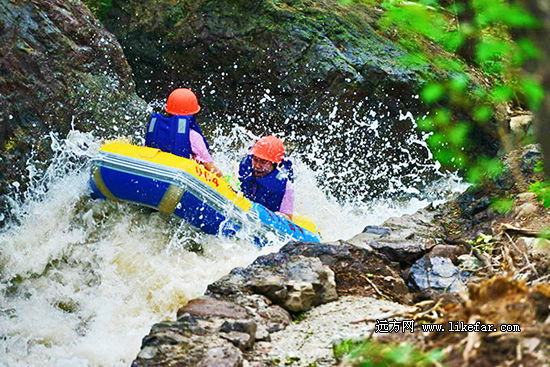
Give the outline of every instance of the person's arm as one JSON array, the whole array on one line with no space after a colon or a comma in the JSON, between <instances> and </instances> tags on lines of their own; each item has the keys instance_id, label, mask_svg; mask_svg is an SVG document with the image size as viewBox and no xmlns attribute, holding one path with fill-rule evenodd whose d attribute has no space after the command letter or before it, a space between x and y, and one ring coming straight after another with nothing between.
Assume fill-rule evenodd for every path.
<instances>
[{"instance_id":1,"label":"person's arm","mask_svg":"<svg viewBox=\"0 0 550 367\"><path fill-rule=\"evenodd\" d=\"M216 167L210 154L207 148L203 138L199 133L194 130L190 130L189 135L192 153L195 155L195 160L201 164L210 172L221 178L223 175L221 171Z\"/></svg>"},{"instance_id":2,"label":"person's arm","mask_svg":"<svg viewBox=\"0 0 550 367\"><path fill-rule=\"evenodd\" d=\"M279 211L275 213L285 216L287 219L292 220L294 201L294 187L293 189L292 184L289 179L286 185L285 192L281 204Z\"/></svg>"},{"instance_id":3,"label":"person's arm","mask_svg":"<svg viewBox=\"0 0 550 367\"><path fill-rule=\"evenodd\" d=\"M201 164L210 172L221 178L223 177L223 175L221 171L217 168L213 162L202 162Z\"/></svg>"}]
</instances>

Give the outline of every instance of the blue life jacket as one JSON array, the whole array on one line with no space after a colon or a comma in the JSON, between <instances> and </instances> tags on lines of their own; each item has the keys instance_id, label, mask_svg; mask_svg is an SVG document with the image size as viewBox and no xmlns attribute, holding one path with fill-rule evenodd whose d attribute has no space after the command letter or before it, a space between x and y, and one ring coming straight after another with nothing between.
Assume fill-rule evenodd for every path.
<instances>
[{"instance_id":1,"label":"blue life jacket","mask_svg":"<svg viewBox=\"0 0 550 367\"><path fill-rule=\"evenodd\" d=\"M194 115L176 115L169 117L164 116L159 113L153 113L149 121L145 139L145 145L149 147L157 148L163 151L186 158L192 158L192 152L189 135L190 129L197 131L204 139L207 149L209 149L209 145L197 123Z\"/></svg>"},{"instance_id":2,"label":"blue life jacket","mask_svg":"<svg viewBox=\"0 0 550 367\"><path fill-rule=\"evenodd\" d=\"M294 181L291 161L287 159L283 160L281 169L277 168L272 172L264 177L258 178L254 177L252 167L252 155L248 155L240 162L239 169L239 179L241 183L240 188L245 197L264 206L272 211L279 211L281 206L282 200L286 191L287 180ZM256 187L254 192L255 185Z\"/></svg>"}]
</instances>

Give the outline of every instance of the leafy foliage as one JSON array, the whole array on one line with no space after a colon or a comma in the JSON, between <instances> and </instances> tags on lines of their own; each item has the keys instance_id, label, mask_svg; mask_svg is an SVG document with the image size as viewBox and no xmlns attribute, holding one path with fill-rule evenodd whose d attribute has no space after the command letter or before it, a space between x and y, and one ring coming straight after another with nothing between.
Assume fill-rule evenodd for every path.
<instances>
[{"instance_id":1,"label":"leafy foliage","mask_svg":"<svg viewBox=\"0 0 550 367\"><path fill-rule=\"evenodd\" d=\"M530 191L536 194L538 200L542 202L542 203L545 208L549 208L550 206L550 183L537 181L531 184L529 190Z\"/></svg>"},{"instance_id":2,"label":"leafy foliage","mask_svg":"<svg viewBox=\"0 0 550 367\"><path fill-rule=\"evenodd\" d=\"M431 134L428 143L435 157L444 167L463 170L469 182L476 184L486 179L495 178L503 171L498 160L466 154L470 147L470 135L476 125L481 126L499 118L496 113L498 106L510 103L524 105L534 110L539 107L544 97L544 91L539 83L520 69L526 61L540 57L540 52L531 40L523 38L515 40L511 36L512 30L539 27L539 21L527 12L518 1L490 0L464 0L443 8L437 0L416 0L410 1L386 0L381 4L386 10L379 24L388 33L398 34L397 39L410 52L405 61L424 62L427 68L435 68L436 78L425 84L420 94L423 101L432 108L430 113L419 121L419 127ZM467 63L472 64L484 74L486 80L474 79ZM459 117L457 111L467 111L469 118ZM432 52L433 44L439 45L441 52ZM497 207L504 209L504 201L497 201ZM506 136L500 136L502 142L506 140Z\"/></svg>"},{"instance_id":3,"label":"leafy foliage","mask_svg":"<svg viewBox=\"0 0 550 367\"><path fill-rule=\"evenodd\" d=\"M514 199L510 197L502 197L500 198L495 198L491 201L490 206L492 209L502 214L506 214L510 212L514 206Z\"/></svg>"},{"instance_id":4,"label":"leafy foliage","mask_svg":"<svg viewBox=\"0 0 550 367\"><path fill-rule=\"evenodd\" d=\"M333 355L339 360L346 358L350 361L352 366L357 367L371 367L424 366L436 366L443 357L443 352L439 350L433 350L425 353L409 343L402 343L398 344L394 343L380 343L373 341L359 341L345 340L333 346Z\"/></svg>"}]
</instances>

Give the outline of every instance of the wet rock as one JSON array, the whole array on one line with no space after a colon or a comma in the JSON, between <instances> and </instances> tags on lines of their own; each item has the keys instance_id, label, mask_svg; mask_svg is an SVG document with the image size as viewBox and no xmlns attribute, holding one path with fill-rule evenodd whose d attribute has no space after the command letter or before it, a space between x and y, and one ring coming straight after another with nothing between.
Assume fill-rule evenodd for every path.
<instances>
[{"instance_id":1,"label":"wet rock","mask_svg":"<svg viewBox=\"0 0 550 367\"><path fill-rule=\"evenodd\" d=\"M452 245L435 245L426 256L433 257L440 257L449 258L453 263L457 263L458 259L461 255L464 255L466 251L464 247L460 246Z\"/></svg>"},{"instance_id":2,"label":"wet rock","mask_svg":"<svg viewBox=\"0 0 550 367\"><path fill-rule=\"evenodd\" d=\"M240 350L231 345L226 345L222 346L208 349L204 355L204 356L197 365L197 367L241 367L243 363L243 358L242 354Z\"/></svg>"},{"instance_id":3,"label":"wet rock","mask_svg":"<svg viewBox=\"0 0 550 367\"><path fill-rule=\"evenodd\" d=\"M178 318L179 320L180 315L187 313L191 315L199 317L210 316L216 316L235 319L241 319L247 317L247 310L241 306L229 301L218 300L211 298L199 298L190 301L188 304L180 308L177 313Z\"/></svg>"},{"instance_id":4,"label":"wet rock","mask_svg":"<svg viewBox=\"0 0 550 367\"><path fill-rule=\"evenodd\" d=\"M298 256L289 256L285 254L269 254L258 258L255 262L245 269L235 269L227 276L208 286L207 294L217 297L224 297L231 300L244 299L245 295L253 293L264 295L272 301L293 312L304 311L313 306L333 300L337 298L333 272L322 264L318 259Z\"/></svg>"},{"instance_id":5,"label":"wet rock","mask_svg":"<svg viewBox=\"0 0 550 367\"><path fill-rule=\"evenodd\" d=\"M131 367L149 367L163 365L197 366L202 359L207 355L209 349L218 348L231 351L233 347L240 355L240 351L229 342L205 331L201 332L193 328L193 323L181 322L164 322L153 325L149 334L142 341L141 351L133 362Z\"/></svg>"},{"instance_id":6,"label":"wet rock","mask_svg":"<svg viewBox=\"0 0 550 367\"><path fill-rule=\"evenodd\" d=\"M439 232L438 228L433 223L436 211L430 206L418 211L412 215L405 215L388 219L384 224L385 228L390 228L390 232L385 236L369 243L373 248L387 256L390 260L399 262L403 265L409 265L424 255L429 249L435 245L433 238L437 236Z\"/></svg>"},{"instance_id":7,"label":"wet rock","mask_svg":"<svg viewBox=\"0 0 550 367\"><path fill-rule=\"evenodd\" d=\"M261 272L247 282L247 287L257 293L263 294L275 303L279 304L284 308L292 312L296 312L305 311L314 306L337 299L336 287L334 279L334 274L330 268L322 265L319 259L298 256L281 265L275 269L270 269L265 273Z\"/></svg>"},{"instance_id":8,"label":"wet rock","mask_svg":"<svg viewBox=\"0 0 550 367\"><path fill-rule=\"evenodd\" d=\"M423 256L426 251L425 245L417 243L398 240L394 242L390 241L374 241L369 245L374 249L388 257L392 261L406 263L411 263Z\"/></svg>"},{"instance_id":9,"label":"wet rock","mask_svg":"<svg viewBox=\"0 0 550 367\"><path fill-rule=\"evenodd\" d=\"M391 229L389 228L378 226L373 226L369 225L364 228L363 233L373 234L381 237L382 236L388 235L390 233Z\"/></svg>"},{"instance_id":10,"label":"wet rock","mask_svg":"<svg viewBox=\"0 0 550 367\"><path fill-rule=\"evenodd\" d=\"M484 264L478 259L474 256L466 254L458 256L458 262L461 268L471 271L474 271L481 268Z\"/></svg>"},{"instance_id":11,"label":"wet rock","mask_svg":"<svg viewBox=\"0 0 550 367\"><path fill-rule=\"evenodd\" d=\"M513 215L518 219L531 217L537 213L539 209L539 205L536 204L531 202L527 202L515 207L513 211L514 211Z\"/></svg>"},{"instance_id":12,"label":"wet rock","mask_svg":"<svg viewBox=\"0 0 550 367\"><path fill-rule=\"evenodd\" d=\"M254 339L257 327L256 323L252 320L236 320L234 321L225 321L219 330L222 332L229 332L234 331L243 332L251 335Z\"/></svg>"},{"instance_id":13,"label":"wet rock","mask_svg":"<svg viewBox=\"0 0 550 367\"><path fill-rule=\"evenodd\" d=\"M50 132L65 137L72 127L82 131L95 131L106 138L122 134L134 135L136 128L140 131L146 119L145 111L146 105L135 93L131 69L117 40L91 14L82 2L55 0L27 1L1 1L0 6L0 66L2 73L0 80L0 106L2 113L0 128L0 182L22 182L21 190L25 189L27 173L26 164L33 150L38 169L43 168L52 154ZM5 194L10 186L0 185L0 195Z\"/></svg>"},{"instance_id":14,"label":"wet rock","mask_svg":"<svg viewBox=\"0 0 550 367\"><path fill-rule=\"evenodd\" d=\"M257 328L255 338L256 341L267 341L267 342L271 340L269 331L267 329L264 325L260 324L256 326L258 327Z\"/></svg>"},{"instance_id":15,"label":"wet rock","mask_svg":"<svg viewBox=\"0 0 550 367\"><path fill-rule=\"evenodd\" d=\"M242 351L249 349L254 343L255 339L249 334L244 332L232 331L227 332L222 332L219 334L221 338L225 339L231 342L231 343Z\"/></svg>"},{"instance_id":16,"label":"wet rock","mask_svg":"<svg viewBox=\"0 0 550 367\"><path fill-rule=\"evenodd\" d=\"M266 325L268 331L271 332L278 331L283 329L291 323L292 319L288 311L277 305L274 305L258 312L261 317L266 320L267 324Z\"/></svg>"},{"instance_id":17,"label":"wet rock","mask_svg":"<svg viewBox=\"0 0 550 367\"><path fill-rule=\"evenodd\" d=\"M428 291L433 290L439 292L458 292L464 284L463 282L464 276L460 275L460 270L455 266L453 264L449 258L439 257L423 257L414 263L409 270L409 274L410 280L413 286L422 291Z\"/></svg>"},{"instance_id":18,"label":"wet rock","mask_svg":"<svg viewBox=\"0 0 550 367\"><path fill-rule=\"evenodd\" d=\"M297 255L319 258L323 263L331 268L335 274L336 288L339 295L354 295L380 297L379 291L386 297L396 301L406 303L410 302L411 297L409 290L400 274L399 264L391 261L385 256L368 249L358 247L341 240L339 244L317 244L292 242L286 245L280 250L280 254Z\"/></svg>"}]
</instances>

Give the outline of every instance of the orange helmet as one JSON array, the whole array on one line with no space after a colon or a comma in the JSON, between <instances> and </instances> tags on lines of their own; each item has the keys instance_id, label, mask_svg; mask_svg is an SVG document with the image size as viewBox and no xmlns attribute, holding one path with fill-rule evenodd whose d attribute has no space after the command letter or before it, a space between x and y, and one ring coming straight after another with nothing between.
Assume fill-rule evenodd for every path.
<instances>
[{"instance_id":1,"label":"orange helmet","mask_svg":"<svg viewBox=\"0 0 550 367\"><path fill-rule=\"evenodd\" d=\"M190 90L186 88L178 88L171 92L167 100L165 111L171 114L176 115L190 115L195 114L200 111L201 108L198 103L196 95Z\"/></svg>"},{"instance_id":2,"label":"orange helmet","mask_svg":"<svg viewBox=\"0 0 550 367\"><path fill-rule=\"evenodd\" d=\"M250 150L251 154L259 158L275 163L281 163L284 153L284 148L283 144L281 140L274 136L265 136L260 139Z\"/></svg>"}]
</instances>

